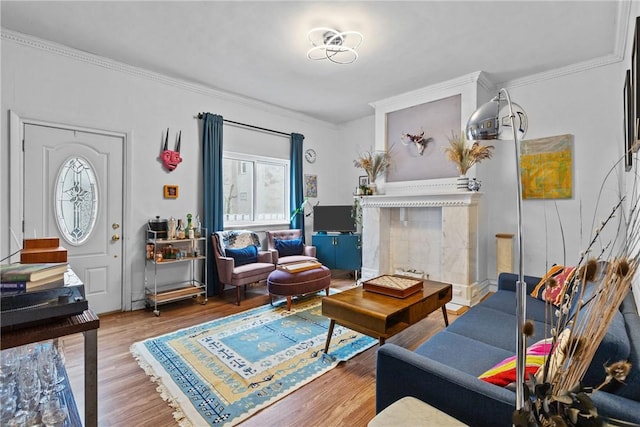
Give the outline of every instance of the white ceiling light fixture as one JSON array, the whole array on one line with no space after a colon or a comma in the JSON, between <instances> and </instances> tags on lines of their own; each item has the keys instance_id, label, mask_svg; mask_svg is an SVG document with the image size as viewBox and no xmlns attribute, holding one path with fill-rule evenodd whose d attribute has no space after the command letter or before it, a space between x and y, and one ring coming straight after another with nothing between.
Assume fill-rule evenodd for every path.
<instances>
[{"instance_id":1,"label":"white ceiling light fixture","mask_svg":"<svg viewBox=\"0 0 640 427\"><path fill-rule=\"evenodd\" d=\"M327 27L318 27L310 30L307 35L309 40L313 46L307 53L307 57L312 60L322 60L327 59L333 63L342 64L347 64L355 62L358 58L358 54L355 49L360 45L363 39L362 34L356 31L347 31L343 32Z\"/></svg>"}]
</instances>

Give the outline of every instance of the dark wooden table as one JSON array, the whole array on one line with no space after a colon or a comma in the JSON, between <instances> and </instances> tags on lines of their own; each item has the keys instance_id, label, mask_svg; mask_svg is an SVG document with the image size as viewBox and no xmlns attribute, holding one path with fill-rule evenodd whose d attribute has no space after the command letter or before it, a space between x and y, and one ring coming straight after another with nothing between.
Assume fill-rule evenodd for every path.
<instances>
[{"instance_id":1,"label":"dark wooden table","mask_svg":"<svg viewBox=\"0 0 640 427\"><path fill-rule=\"evenodd\" d=\"M85 382L84 386L85 400L85 427L97 427L98 412L97 407L97 331L100 322L98 316L90 310L86 310L81 314L65 318L55 319L46 324L39 324L34 326L15 329L1 330L0 349L6 349L46 340L53 339L77 333L84 333L84 376Z\"/></svg>"},{"instance_id":2,"label":"dark wooden table","mask_svg":"<svg viewBox=\"0 0 640 427\"><path fill-rule=\"evenodd\" d=\"M322 301L322 314L331 319L324 352L327 353L335 323L339 324L359 332L379 339L380 345L384 344L385 340L401 331L425 318L431 313L441 307L445 323L448 327L448 320L445 304L452 300L452 285L440 282L425 280L422 292L418 292L405 298L397 298L364 290L361 286L350 290L324 297Z\"/></svg>"}]
</instances>

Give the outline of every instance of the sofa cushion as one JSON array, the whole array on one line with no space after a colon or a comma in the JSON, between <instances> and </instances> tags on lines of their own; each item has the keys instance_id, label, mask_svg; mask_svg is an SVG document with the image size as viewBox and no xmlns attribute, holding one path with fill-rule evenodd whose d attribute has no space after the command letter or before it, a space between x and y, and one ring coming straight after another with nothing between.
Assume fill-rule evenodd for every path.
<instances>
[{"instance_id":1,"label":"sofa cushion","mask_svg":"<svg viewBox=\"0 0 640 427\"><path fill-rule=\"evenodd\" d=\"M531 296L543 301L549 302L555 305L560 305L562 301L567 284L571 281L576 269L573 267L558 265L553 265L550 269L541 279L537 286L532 290Z\"/></svg>"},{"instance_id":2,"label":"sofa cushion","mask_svg":"<svg viewBox=\"0 0 640 427\"><path fill-rule=\"evenodd\" d=\"M512 355L497 364L479 376L481 380L500 386L506 386L516 381L516 356ZM552 344L551 339L544 339L533 344L526 349L525 364L525 374L527 379L529 374L534 375L544 363L551 350Z\"/></svg>"},{"instance_id":3,"label":"sofa cushion","mask_svg":"<svg viewBox=\"0 0 640 427\"><path fill-rule=\"evenodd\" d=\"M240 266L236 266L233 270L233 279L240 281L245 281L245 283L252 283L255 281L266 279L267 275L276 268L275 267L274 264L270 263L256 262L258 263L247 264Z\"/></svg>"},{"instance_id":4,"label":"sofa cushion","mask_svg":"<svg viewBox=\"0 0 640 427\"><path fill-rule=\"evenodd\" d=\"M490 308L516 316L516 293L508 291L498 291L493 294L483 301L481 305ZM526 313L525 318L545 323L549 321L548 317L554 314L556 307L545 302L532 297L529 295L525 295L526 305Z\"/></svg>"},{"instance_id":5,"label":"sofa cushion","mask_svg":"<svg viewBox=\"0 0 640 427\"><path fill-rule=\"evenodd\" d=\"M449 332L448 328L437 333L415 350L415 353L444 364L454 370L458 370L476 377L500 361L514 354L513 351L502 349L472 338ZM453 323L454 324L460 320L460 318Z\"/></svg>"},{"instance_id":6,"label":"sofa cushion","mask_svg":"<svg viewBox=\"0 0 640 427\"><path fill-rule=\"evenodd\" d=\"M240 266L248 264L255 263L258 261L258 251L256 246L251 245L244 248L229 248L225 249L225 256L230 257L234 259L234 266Z\"/></svg>"},{"instance_id":7,"label":"sofa cushion","mask_svg":"<svg viewBox=\"0 0 640 427\"><path fill-rule=\"evenodd\" d=\"M516 340L516 330L517 328L515 315L501 310L485 306L485 302L473 307L461 316L447 328L450 332L465 336L508 351L511 355L515 354ZM549 328L542 322L534 320L534 334L529 338L529 342L536 342L549 336ZM513 297L513 293L506 291L504 292L511 295L511 304L515 304ZM495 360L494 364L498 362L500 360Z\"/></svg>"},{"instance_id":8,"label":"sofa cushion","mask_svg":"<svg viewBox=\"0 0 640 427\"><path fill-rule=\"evenodd\" d=\"M281 257L297 255L301 255L303 253L304 245L301 238L299 239L293 239L287 240L275 238L274 240L275 248L278 252L278 256Z\"/></svg>"},{"instance_id":9,"label":"sofa cushion","mask_svg":"<svg viewBox=\"0 0 640 427\"><path fill-rule=\"evenodd\" d=\"M481 303L473 307L449 326L447 330L511 352L512 356L515 352L516 327L515 312L515 293L508 291L498 291ZM603 381L606 375L602 365L628 359L630 354L630 344L622 313L617 312L596 352L583 380L586 386L597 386ZM550 336L549 327L544 323L546 309L553 308L546 316L554 316L555 306L527 296L526 318L532 320L534 325L534 333L527 341L535 342ZM482 328L477 327L482 324Z\"/></svg>"}]
</instances>

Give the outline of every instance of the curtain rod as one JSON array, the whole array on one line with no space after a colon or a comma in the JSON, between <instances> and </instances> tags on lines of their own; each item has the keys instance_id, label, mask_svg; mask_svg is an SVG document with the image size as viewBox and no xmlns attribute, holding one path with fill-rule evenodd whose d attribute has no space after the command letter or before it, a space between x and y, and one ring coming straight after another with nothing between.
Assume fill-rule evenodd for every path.
<instances>
[{"instance_id":1,"label":"curtain rod","mask_svg":"<svg viewBox=\"0 0 640 427\"><path fill-rule=\"evenodd\" d=\"M287 133L279 131L248 124L230 120L226 119L223 119L223 123L224 122L258 130L272 133L284 136L290 137L292 135L289 133ZM202 119L205 115L203 113L199 113L197 116L198 119Z\"/></svg>"}]
</instances>

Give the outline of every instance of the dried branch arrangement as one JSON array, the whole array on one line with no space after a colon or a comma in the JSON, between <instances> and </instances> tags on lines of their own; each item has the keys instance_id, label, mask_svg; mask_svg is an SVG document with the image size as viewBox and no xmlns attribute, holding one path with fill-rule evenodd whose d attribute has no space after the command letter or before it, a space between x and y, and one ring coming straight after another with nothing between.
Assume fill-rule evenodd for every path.
<instances>
[{"instance_id":1,"label":"dried branch arrangement","mask_svg":"<svg viewBox=\"0 0 640 427\"><path fill-rule=\"evenodd\" d=\"M547 323L551 325L552 350L547 358L541 375L531 376L525 388L525 407L514 413L514 426L592 426L607 425L598 418L597 410L589 397L590 393L614 381L622 383L632 368L627 360L613 361L610 365L603 367L606 377L603 383L593 389L583 388L581 382L622 301L631 289L633 279L640 262L640 229L639 202L636 196L627 202L628 214L624 213L625 198L623 197L594 231L593 237L585 251L581 253L575 272L566 287L562 301L559 307L547 302ZM623 225L610 243L601 242L603 228L611 225L613 218L621 218ZM638 195L636 181L630 194ZM594 254L597 243L602 247L598 254Z\"/></svg>"}]
</instances>

